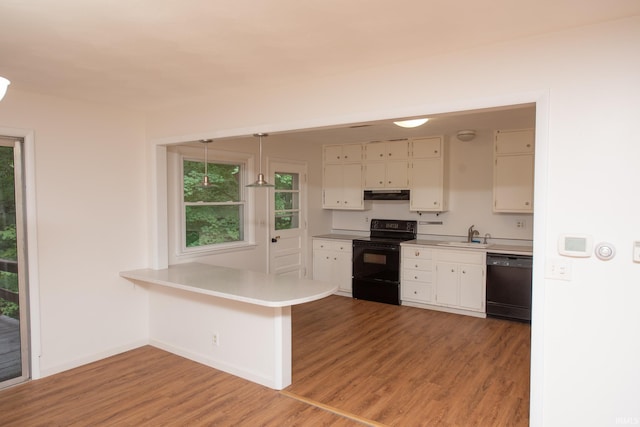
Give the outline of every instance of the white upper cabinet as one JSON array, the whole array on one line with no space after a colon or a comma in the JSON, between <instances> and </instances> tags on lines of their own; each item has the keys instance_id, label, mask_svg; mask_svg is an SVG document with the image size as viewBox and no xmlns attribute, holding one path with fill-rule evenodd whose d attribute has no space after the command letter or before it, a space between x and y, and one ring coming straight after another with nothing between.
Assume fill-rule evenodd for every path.
<instances>
[{"instance_id":1,"label":"white upper cabinet","mask_svg":"<svg viewBox=\"0 0 640 427\"><path fill-rule=\"evenodd\" d=\"M410 192L410 211L442 212L447 210L447 197L444 143L443 136L424 138L416 138L411 141L411 157L409 173Z\"/></svg>"},{"instance_id":2,"label":"white upper cabinet","mask_svg":"<svg viewBox=\"0 0 640 427\"><path fill-rule=\"evenodd\" d=\"M363 185L362 144L346 144L344 145L325 145L323 148L323 157L324 161L323 170L323 208L330 209L359 210L365 209L365 204L363 198Z\"/></svg>"},{"instance_id":3,"label":"white upper cabinet","mask_svg":"<svg viewBox=\"0 0 640 427\"><path fill-rule=\"evenodd\" d=\"M325 163L339 163L362 162L362 144L345 144L343 145L325 145L323 148L323 159Z\"/></svg>"},{"instance_id":4,"label":"white upper cabinet","mask_svg":"<svg viewBox=\"0 0 640 427\"><path fill-rule=\"evenodd\" d=\"M411 156L413 159L422 158L440 158L442 155L442 142L443 138L439 136L435 137L421 138L414 138L411 142Z\"/></svg>"},{"instance_id":5,"label":"white upper cabinet","mask_svg":"<svg viewBox=\"0 0 640 427\"><path fill-rule=\"evenodd\" d=\"M409 145L408 140L401 140L399 141L393 141L373 142L365 144L365 162L395 160L406 160L409 156Z\"/></svg>"},{"instance_id":6,"label":"white upper cabinet","mask_svg":"<svg viewBox=\"0 0 640 427\"><path fill-rule=\"evenodd\" d=\"M494 148L493 201L493 212L514 213L533 213L534 169L535 138L533 129L525 129L521 130L495 131Z\"/></svg>"},{"instance_id":7,"label":"white upper cabinet","mask_svg":"<svg viewBox=\"0 0 640 427\"><path fill-rule=\"evenodd\" d=\"M407 189L409 185L408 174L409 164L408 160L409 154L409 144L407 140L395 141L374 142L365 144L365 161L364 184L364 189Z\"/></svg>"}]
</instances>

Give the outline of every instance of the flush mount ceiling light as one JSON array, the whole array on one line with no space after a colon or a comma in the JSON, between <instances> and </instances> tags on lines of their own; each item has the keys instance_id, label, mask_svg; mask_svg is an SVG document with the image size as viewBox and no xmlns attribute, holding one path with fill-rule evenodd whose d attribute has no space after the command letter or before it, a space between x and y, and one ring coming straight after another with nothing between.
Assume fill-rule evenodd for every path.
<instances>
[{"instance_id":1,"label":"flush mount ceiling light","mask_svg":"<svg viewBox=\"0 0 640 427\"><path fill-rule=\"evenodd\" d=\"M262 138L269 135L265 133L257 133L252 136L259 138L259 171L257 179L254 183L247 185L247 187L274 187L274 185L267 182L264 178L262 171Z\"/></svg>"},{"instance_id":2,"label":"flush mount ceiling light","mask_svg":"<svg viewBox=\"0 0 640 427\"><path fill-rule=\"evenodd\" d=\"M461 141L470 141L474 139L476 135L476 131L474 130L461 130L457 132L457 138Z\"/></svg>"},{"instance_id":3,"label":"flush mount ceiling light","mask_svg":"<svg viewBox=\"0 0 640 427\"><path fill-rule=\"evenodd\" d=\"M5 78L0 76L0 101L2 100L5 95L10 82L9 80Z\"/></svg>"},{"instance_id":4,"label":"flush mount ceiling light","mask_svg":"<svg viewBox=\"0 0 640 427\"><path fill-rule=\"evenodd\" d=\"M394 124L401 127L408 128L412 128L420 126L426 123L429 119L427 118L422 118L418 119L415 119L399 121L394 121Z\"/></svg>"},{"instance_id":5,"label":"flush mount ceiling light","mask_svg":"<svg viewBox=\"0 0 640 427\"><path fill-rule=\"evenodd\" d=\"M212 187L212 185L209 180L208 173L208 144L212 142L212 140L210 139L203 139L205 140L201 140L201 142L204 146L204 173L202 181L200 185L202 187L207 188Z\"/></svg>"}]
</instances>

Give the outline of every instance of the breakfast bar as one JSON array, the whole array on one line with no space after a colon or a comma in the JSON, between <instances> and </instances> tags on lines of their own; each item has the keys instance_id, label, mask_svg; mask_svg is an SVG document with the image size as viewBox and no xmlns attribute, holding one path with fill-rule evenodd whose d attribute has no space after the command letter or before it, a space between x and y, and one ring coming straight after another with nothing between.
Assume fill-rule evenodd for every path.
<instances>
[{"instance_id":1,"label":"breakfast bar","mask_svg":"<svg viewBox=\"0 0 640 427\"><path fill-rule=\"evenodd\" d=\"M279 390L291 385L291 306L320 299L332 294L337 290L337 286L330 283L198 263L185 263L158 270L144 269L121 272L120 276L149 289L149 343L165 350L260 384Z\"/></svg>"}]
</instances>

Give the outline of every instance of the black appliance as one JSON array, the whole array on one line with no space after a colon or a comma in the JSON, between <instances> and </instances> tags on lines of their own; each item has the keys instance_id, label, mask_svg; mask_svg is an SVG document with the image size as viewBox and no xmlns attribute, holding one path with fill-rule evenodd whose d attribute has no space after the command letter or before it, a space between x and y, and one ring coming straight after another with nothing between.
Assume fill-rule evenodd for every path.
<instances>
[{"instance_id":1,"label":"black appliance","mask_svg":"<svg viewBox=\"0 0 640 427\"><path fill-rule=\"evenodd\" d=\"M364 200L410 200L410 190L364 190Z\"/></svg>"},{"instance_id":2,"label":"black appliance","mask_svg":"<svg viewBox=\"0 0 640 427\"><path fill-rule=\"evenodd\" d=\"M370 226L370 237L353 240L353 263L352 294L354 298L398 305L400 304L400 242L416 239L417 231L417 221L403 220L373 219Z\"/></svg>"},{"instance_id":3,"label":"black appliance","mask_svg":"<svg viewBox=\"0 0 640 427\"><path fill-rule=\"evenodd\" d=\"M512 255L487 253L486 310L488 317L500 318L525 322L531 322L532 278L532 257L524 255Z\"/></svg>"}]
</instances>

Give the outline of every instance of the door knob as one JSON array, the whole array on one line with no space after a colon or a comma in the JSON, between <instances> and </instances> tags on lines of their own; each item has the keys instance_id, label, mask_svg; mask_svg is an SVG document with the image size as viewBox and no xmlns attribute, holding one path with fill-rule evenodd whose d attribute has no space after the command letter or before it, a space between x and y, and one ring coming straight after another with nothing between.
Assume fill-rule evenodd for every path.
<instances>
[{"instance_id":1,"label":"door knob","mask_svg":"<svg viewBox=\"0 0 640 427\"><path fill-rule=\"evenodd\" d=\"M276 243L280 238L280 236L276 236L272 238L271 237L271 242L274 243Z\"/></svg>"}]
</instances>

